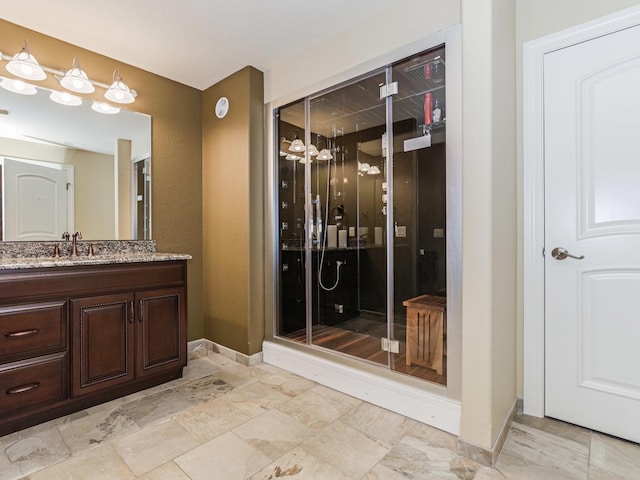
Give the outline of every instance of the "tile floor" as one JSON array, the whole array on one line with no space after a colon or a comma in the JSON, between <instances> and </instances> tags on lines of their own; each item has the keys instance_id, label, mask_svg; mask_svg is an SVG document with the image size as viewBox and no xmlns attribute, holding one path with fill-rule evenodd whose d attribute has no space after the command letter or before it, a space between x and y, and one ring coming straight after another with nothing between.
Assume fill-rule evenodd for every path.
<instances>
[{"instance_id":1,"label":"tile floor","mask_svg":"<svg viewBox=\"0 0 640 480\"><path fill-rule=\"evenodd\" d=\"M640 479L640 446L551 420L517 415L495 470L458 456L456 437L322 386L267 364L246 367L204 349L193 351L182 379L0 438L0 479L47 480L67 479L228 480L260 479L367 480L440 479L465 480L572 479L607 480Z\"/></svg>"}]
</instances>

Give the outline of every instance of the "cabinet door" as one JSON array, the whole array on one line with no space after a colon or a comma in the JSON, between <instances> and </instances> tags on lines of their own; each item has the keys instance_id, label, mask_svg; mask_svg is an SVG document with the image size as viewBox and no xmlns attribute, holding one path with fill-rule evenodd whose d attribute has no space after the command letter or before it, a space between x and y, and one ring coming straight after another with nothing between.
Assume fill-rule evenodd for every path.
<instances>
[{"instance_id":1,"label":"cabinet door","mask_svg":"<svg viewBox=\"0 0 640 480\"><path fill-rule=\"evenodd\" d=\"M179 369L186 365L186 299L184 288L173 288L136 293L137 316L136 335L137 341L136 348L137 354L136 371L138 377L153 375L167 371Z\"/></svg>"},{"instance_id":2,"label":"cabinet door","mask_svg":"<svg viewBox=\"0 0 640 480\"><path fill-rule=\"evenodd\" d=\"M134 379L134 335L133 294L120 294L84 298L71 300L72 322L73 366L72 391L74 396L100 391Z\"/></svg>"}]
</instances>

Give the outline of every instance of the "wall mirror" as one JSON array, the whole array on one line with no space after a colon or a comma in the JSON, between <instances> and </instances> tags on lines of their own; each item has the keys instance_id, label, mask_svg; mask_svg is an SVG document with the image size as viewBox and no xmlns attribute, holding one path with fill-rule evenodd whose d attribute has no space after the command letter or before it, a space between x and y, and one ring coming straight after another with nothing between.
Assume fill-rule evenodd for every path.
<instances>
[{"instance_id":1,"label":"wall mirror","mask_svg":"<svg viewBox=\"0 0 640 480\"><path fill-rule=\"evenodd\" d=\"M0 89L0 165L1 239L14 241L31 240L59 240L63 232L80 230L85 240L110 240L151 239L151 116L122 109L117 114L104 114L92 110L92 100L83 99L79 106L62 105L51 100L51 90L37 87L34 95L24 95Z\"/></svg>"}]
</instances>

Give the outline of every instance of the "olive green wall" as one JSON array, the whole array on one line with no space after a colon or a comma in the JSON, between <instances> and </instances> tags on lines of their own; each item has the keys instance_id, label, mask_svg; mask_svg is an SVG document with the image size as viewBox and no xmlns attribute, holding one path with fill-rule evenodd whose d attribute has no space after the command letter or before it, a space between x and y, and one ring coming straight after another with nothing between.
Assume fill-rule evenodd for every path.
<instances>
[{"instance_id":1,"label":"olive green wall","mask_svg":"<svg viewBox=\"0 0 640 480\"><path fill-rule=\"evenodd\" d=\"M204 337L214 342L248 355L261 352L264 333L264 309L263 168L264 158L263 115L263 74L252 67L246 67L203 92L203 237ZM215 116L215 104L223 96L228 98L230 105L229 113L222 120Z\"/></svg>"},{"instance_id":2,"label":"olive green wall","mask_svg":"<svg viewBox=\"0 0 640 480\"><path fill-rule=\"evenodd\" d=\"M152 236L161 252L186 253L194 256L188 265L188 340L198 339L204 336L202 317L202 238L202 92L140 69L5 21L0 19L0 51L11 56L21 50L26 38L31 51L41 64L61 70L70 68L74 57L78 57L83 68L93 80L110 84L114 68L118 68L125 82L133 89L138 90L138 97L131 108L152 117ZM55 79L49 75L45 81L33 83L52 89L60 89ZM104 90L99 88L87 97L102 101Z\"/></svg>"}]
</instances>

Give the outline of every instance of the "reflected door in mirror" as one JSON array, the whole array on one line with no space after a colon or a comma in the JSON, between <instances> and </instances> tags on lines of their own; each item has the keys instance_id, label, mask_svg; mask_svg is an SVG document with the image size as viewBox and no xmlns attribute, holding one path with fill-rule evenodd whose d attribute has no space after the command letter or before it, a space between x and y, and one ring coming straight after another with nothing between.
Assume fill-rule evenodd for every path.
<instances>
[{"instance_id":1,"label":"reflected door in mirror","mask_svg":"<svg viewBox=\"0 0 640 480\"><path fill-rule=\"evenodd\" d=\"M3 161L2 189L4 210L3 221L3 240L21 241L26 240L57 240L61 238L62 232L72 230L74 226L69 224L69 211L73 211L73 201L69 197L67 185L72 183L73 168L68 166L60 166L56 168L52 168L43 164L20 161L6 158Z\"/></svg>"}]
</instances>

